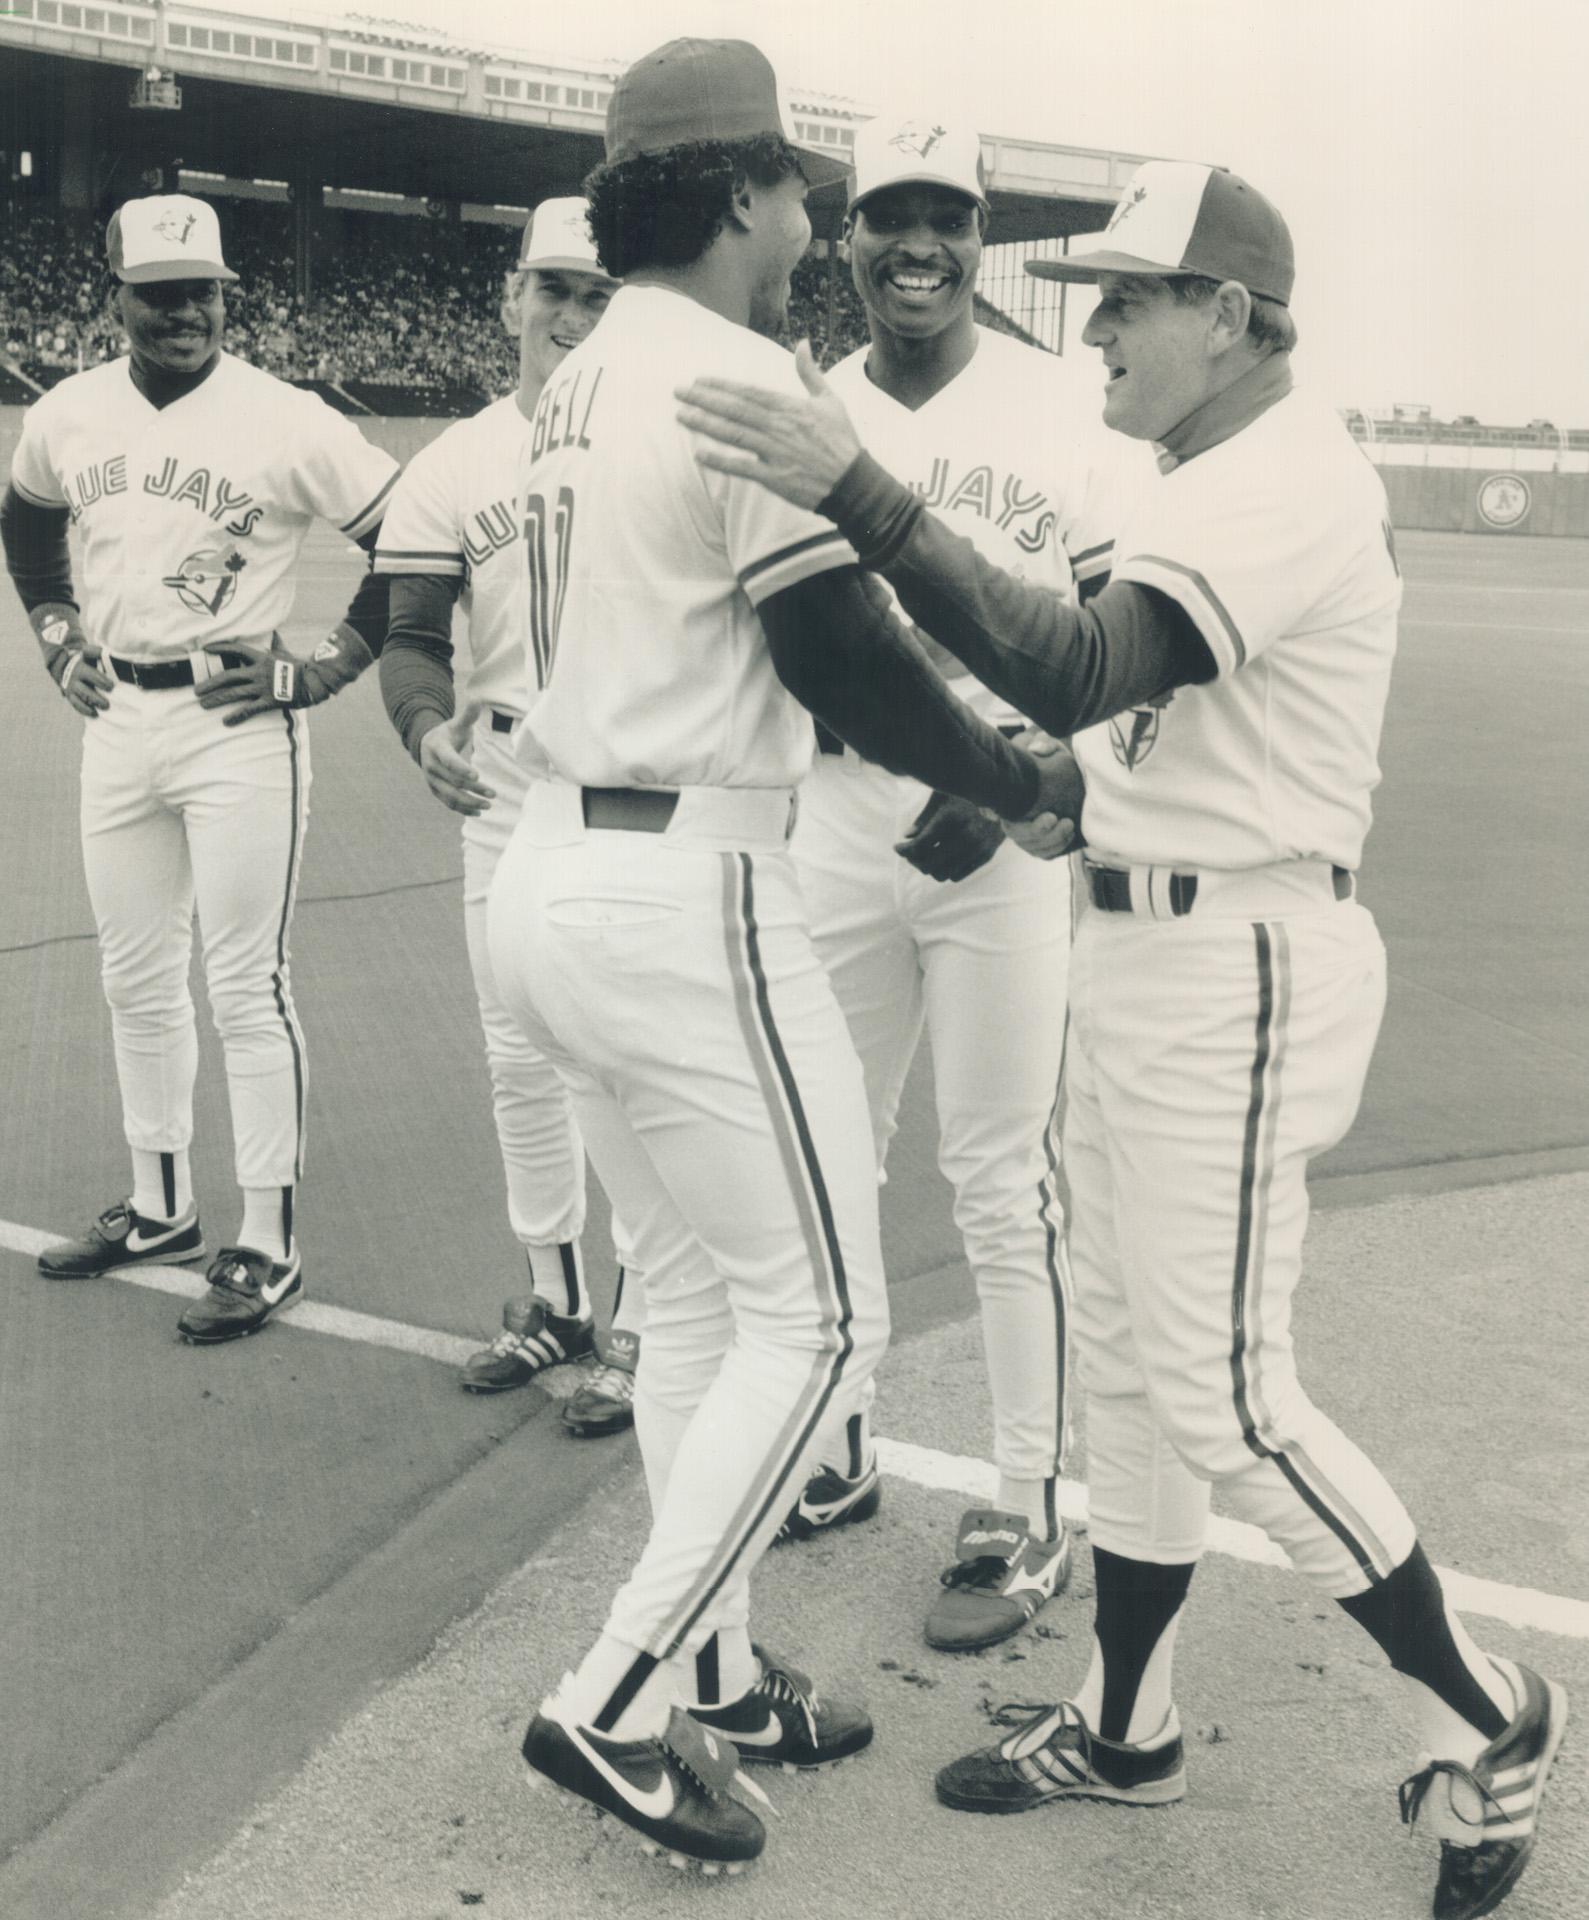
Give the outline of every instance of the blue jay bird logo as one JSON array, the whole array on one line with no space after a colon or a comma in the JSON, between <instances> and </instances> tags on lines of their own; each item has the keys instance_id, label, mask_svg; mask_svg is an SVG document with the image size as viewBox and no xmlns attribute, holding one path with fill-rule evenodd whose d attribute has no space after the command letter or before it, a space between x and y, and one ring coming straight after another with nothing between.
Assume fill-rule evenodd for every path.
<instances>
[{"instance_id":1,"label":"blue jay bird logo","mask_svg":"<svg viewBox=\"0 0 1589 1920\"><path fill-rule=\"evenodd\" d=\"M174 590L182 604L190 611L215 617L235 594L238 576L248 562L234 545L223 548L202 550L186 557L173 575L163 577L163 584Z\"/></svg>"}]
</instances>

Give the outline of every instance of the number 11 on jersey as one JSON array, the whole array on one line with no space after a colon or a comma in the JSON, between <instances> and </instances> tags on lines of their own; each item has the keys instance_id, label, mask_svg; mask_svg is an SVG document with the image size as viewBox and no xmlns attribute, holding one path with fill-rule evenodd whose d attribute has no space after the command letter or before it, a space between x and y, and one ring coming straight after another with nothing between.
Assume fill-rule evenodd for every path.
<instances>
[{"instance_id":1,"label":"number 11 on jersey","mask_svg":"<svg viewBox=\"0 0 1589 1920\"><path fill-rule=\"evenodd\" d=\"M544 690L551 676L566 591L574 510L573 489L565 486L558 489L555 507L549 516L546 498L538 493L527 496L524 503L524 530L529 588L530 637L537 685Z\"/></svg>"}]
</instances>

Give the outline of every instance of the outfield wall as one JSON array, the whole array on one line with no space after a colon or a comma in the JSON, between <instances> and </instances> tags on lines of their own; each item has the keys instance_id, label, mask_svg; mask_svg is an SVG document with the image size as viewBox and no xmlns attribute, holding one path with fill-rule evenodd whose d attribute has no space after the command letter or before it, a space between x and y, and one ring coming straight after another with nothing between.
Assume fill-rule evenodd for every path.
<instances>
[{"instance_id":1,"label":"outfield wall","mask_svg":"<svg viewBox=\"0 0 1589 1920\"><path fill-rule=\"evenodd\" d=\"M1379 465L1390 504L1392 523L1398 528L1493 534L1511 533L1589 537L1589 473L1529 471L1499 463L1475 468Z\"/></svg>"}]
</instances>

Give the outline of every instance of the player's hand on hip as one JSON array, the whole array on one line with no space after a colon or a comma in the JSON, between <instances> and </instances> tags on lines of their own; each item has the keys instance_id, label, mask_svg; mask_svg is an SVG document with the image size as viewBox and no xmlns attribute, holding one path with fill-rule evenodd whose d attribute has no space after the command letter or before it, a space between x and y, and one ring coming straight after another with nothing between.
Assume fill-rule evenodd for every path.
<instances>
[{"instance_id":1,"label":"player's hand on hip","mask_svg":"<svg viewBox=\"0 0 1589 1920\"><path fill-rule=\"evenodd\" d=\"M436 723L419 739L418 759L433 795L452 811L471 816L483 814L497 795L480 777L470 760L474 726L482 710L480 702L471 702L449 720Z\"/></svg>"},{"instance_id":2,"label":"player's hand on hip","mask_svg":"<svg viewBox=\"0 0 1589 1920\"><path fill-rule=\"evenodd\" d=\"M1020 821L1004 821L1003 832L1021 849L1036 858L1050 860L1073 852L1085 844L1080 825L1085 786L1081 770L1068 746L1034 728L1018 740L1035 757L1039 770L1039 796L1031 813Z\"/></svg>"},{"instance_id":3,"label":"player's hand on hip","mask_svg":"<svg viewBox=\"0 0 1589 1920\"><path fill-rule=\"evenodd\" d=\"M101 664L102 649L87 638L74 609L63 603L50 603L34 609L32 619L40 646L44 649L46 667L68 705L81 716L91 719L108 706L115 681Z\"/></svg>"},{"instance_id":4,"label":"player's hand on hip","mask_svg":"<svg viewBox=\"0 0 1589 1920\"><path fill-rule=\"evenodd\" d=\"M309 704L300 697L300 664L273 634L270 646L239 639L208 641L202 650L211 654L229 654L241 658L244 664L228 667L199 685L196 696L200 705L208 709L231 707L222 724L231 728L253 717L287 707Z\"/></svg>"},{"instance_id":5,"label":"player's hand on hip","mask_svg":"<svg viewBox=\"0 0 1589 1920\"><path fill-rule=\"evenodd\" d=\"M755 480L796 506L813 510L830 494L862 449L845 407L817 369L808 341L796 348L795 361L806 393L796 396L719 378L703 378L677 390L679 422L707 440L695 450L698 463L712 470Z\"/></svg>"},{"instance_id":6,"label":"player's hand on hip","mask_svg":"<svg viewBox=\"0 0 1589 1920\"><path fill-rule=\"evenodd\" d=\"M987 864L1004 841L1003 823L969 801L941 792L933 793L904 838L895 844L895 851L913 867L937 882L961 881Z\"/></svg>"}]
</instances>

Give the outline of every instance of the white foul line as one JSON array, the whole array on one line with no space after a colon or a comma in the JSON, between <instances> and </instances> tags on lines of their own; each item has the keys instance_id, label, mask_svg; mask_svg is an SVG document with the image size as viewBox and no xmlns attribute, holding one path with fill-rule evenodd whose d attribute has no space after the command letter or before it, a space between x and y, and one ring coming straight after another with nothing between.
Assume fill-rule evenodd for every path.
<instances>
[{"instance_id":1,"label":"white foul line","mask_svg":"<svg viewBox=\"0 0 1589 1920\"><path fill-rule=\"evenodd\" d=\"M1480 1614L1518 1627L1589 1640L1589 1602L1483 1579L1446 1568L1437 1569L1447 1594L1458 1611ZM292 1309L282 1324L459 1366L480 1348L478 1341L306 1300ZM947 1491L987 1505L996 1498L997 1471L990 1463L878 1436L876 1443L879 1464L886 1473L931 1490ZM1253 1563L1288 1568L1290 1559L1259 1528L1220 1516L1210 1518L1206 1545L1213 1551ZM152 1265L126 1269L106 1277L191 1300L203 1296L204 1279L179 1267ZM35 1256L62 1238L0 1218L0 1246ZM1088 1513L1087 1488L1081 1483L1061 1479L1055 1488L1058 1511L1067 1522L1085 1524ZM537 1384L552 1397L564 1398L581 1382L579 1368L552 1368Z\"/></svg>"},{"instance_id":2,"label":"white foul line","mask_svg":"<svg viewBox=\"0 0 1589 1920\"><path fill-rule=\"evenodd\" d=\"M281 1325L295 1326L357 1343L415 1355L459 1367L481 1348L481 1341L307 1300L283 1312ZM176 1266L153 1264L118 1270L106 1278L190 1300L201 1298L207 1286L201 1275ZM0 1219L0 1246L35 1256L62 1238ZM552 1369L538 1384L553 1398L566 1398L581 1384L573 1368Z\"/></svg>"},{"instance_id":3,"label":"white foul line","mask_svg":"<svg viewBox=\"0 0 1589 1920\"><path fill-rule=\"evenodd\" d=\"M1487 1580L1442 1567L1437 1569L1447 1595L1459 1611L1477 1613L1522 1628L1531 1628L1576 1638L1589 1638L1589 1602ZM950 1491L986 1504L996 1497L997 1471L988 1463L879 1437L875 1444L882 1469L924 1487ZM1214 1551L1249 1562L1286 1568L1291 1564L1284 1551L1255 1526L1216 1515L1210 1518L1206 1545ZM1057 1508L1068 1522L1086 1522L1088 1492L1083 1484L1062 1480L1057 1483Z\"/></svg>"}]
</instances>

